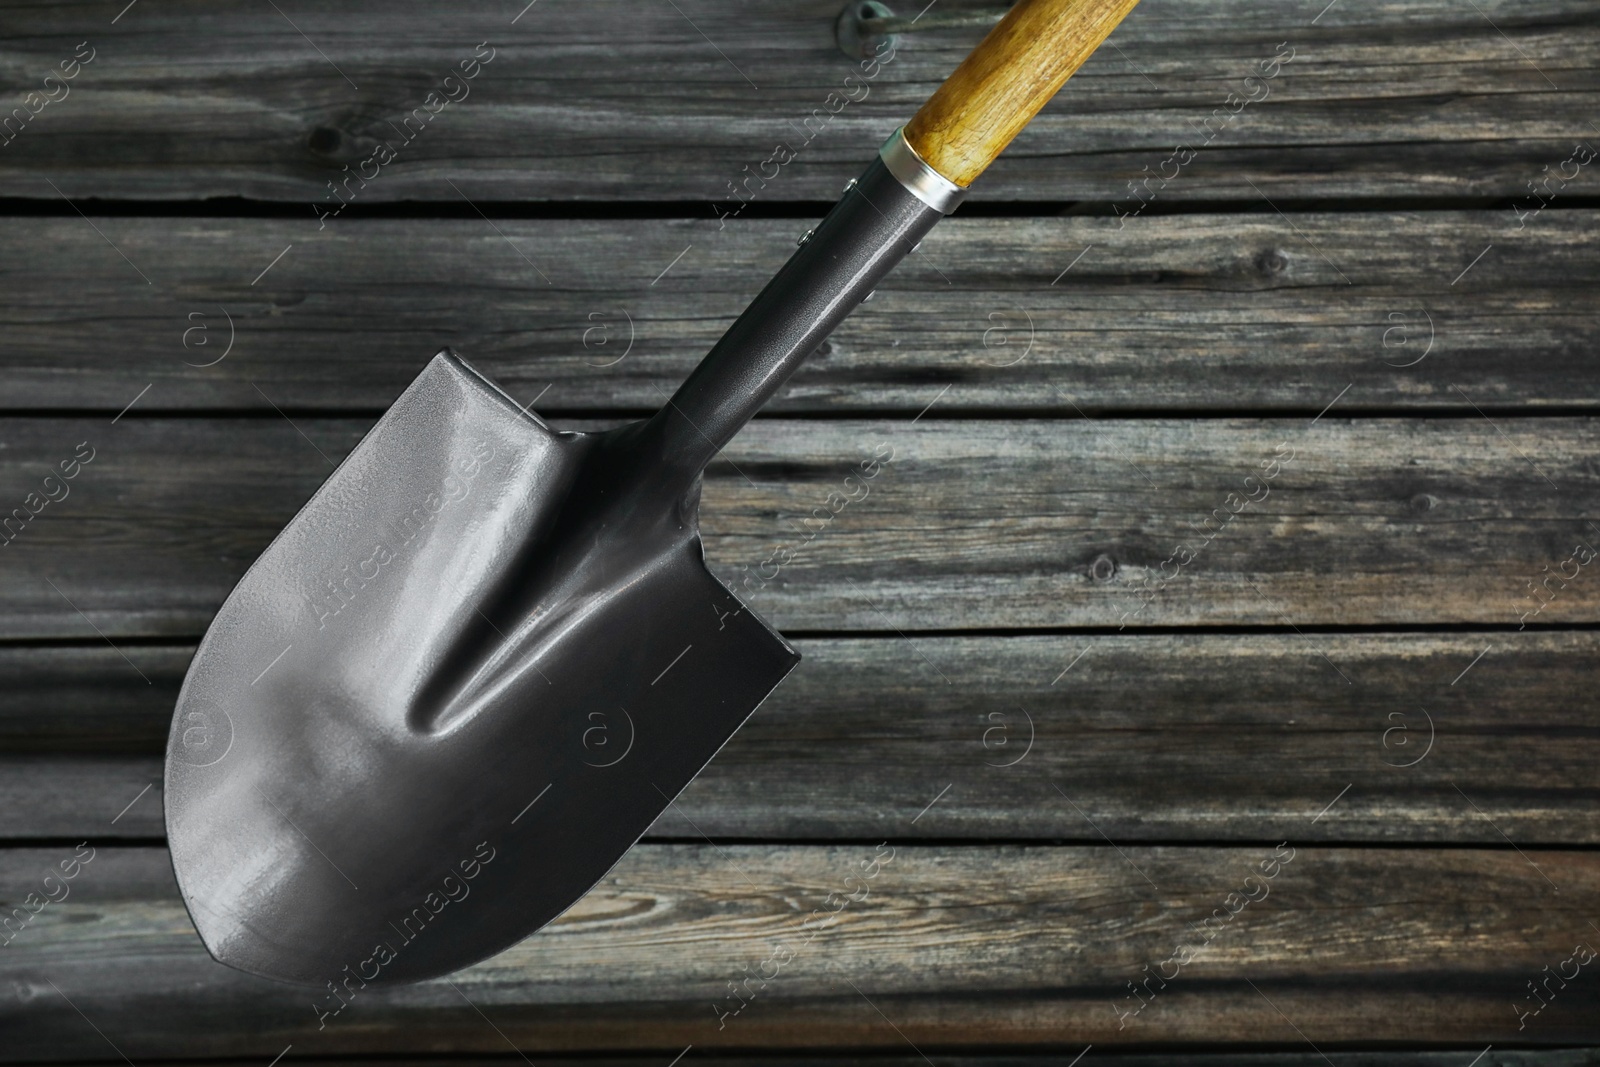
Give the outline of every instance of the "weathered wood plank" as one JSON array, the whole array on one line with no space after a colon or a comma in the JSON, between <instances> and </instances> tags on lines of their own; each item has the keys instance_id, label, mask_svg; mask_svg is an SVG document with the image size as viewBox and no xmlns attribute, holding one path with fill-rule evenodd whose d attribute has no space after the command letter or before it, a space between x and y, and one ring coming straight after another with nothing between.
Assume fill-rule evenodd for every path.
<instances>
[{"instance_id":1,"label":"weathered wood plank","mask_svg":"<svg viewBox=\"0 0 1600 1067\"><path fill-rule=\"evenodd\" d=\"M1367 411L1593 404L1591 341L1600 329L1600 212L1551 210L1520 233L1508 208L1497 212L1214 215L1136 219L998 218L946 221L814 357L770 406L780 412L920 411L937 395L941 410L1031 412L1319 410L1336 394ZM0 233L0 259L27 263L0 295L0 325L7 333L5 408L120 410L145 388L140 411L263 409L263 394L285 409L382 410L438 348L452 346L544 412L656 409L789 254L806 220L737 221L720 234L685 220L346 221L326 228L280 220L99 218L93 226L77 216L13 220Z\"/></svg>"},{"instance_id":2,"label":"weathered wood plank","mask_svg":"<svg viewBox=\"0 0 1600 1067\"><path fill-rule=\"evenodd\" d=\"M1292 1067L1457 1067L1481 1049L1447 1050L1390 1049L1379 1052L1304 1051L1248 1052L1165 1051L1136 1053L1104 1052L1083 1060L1087 1067ZM925 1067L926 1062L914 1053L901 1056L881 1052L852 1054L718 1053L718 1063L731 1067ZM1600 1048L1495 1050L1481 1061L1483 1067L1594 1067L1600 1063ZM1076 1053L1071 1051L1056 1053L1023 1053L991 1055L940 1055L940 1063L953 1067L1070 1067ZM503 1055L438 1056L425 1059L386 1057L362 1058L370 1067L510 1067L525 1062L509 1051ZM649 1052L624 1056L585 1056L578 1058L539 1056L540 1067L660 1067L661 1058ZM140 1067L233 1067L232 1061L202 1058L163 1063L147 1061ZM285 1058L297 1067L351 1067L349 1059Z\"/></svg>"},{"instance_id":3,"label":"weathered wood plank","mask_svg":"<svg viewBox=\"0 0 1600 1067\"><path fill-rule=\"evenodd\" d=\"M1537 1005L1525 985L1559 969L1578 943L1595 944L1588 903L1600 888L1600 856L1593 853L1297 848L1278 849L1287 862L1271 866L1274 848L897 847L870 879L844 880L879 852L872 846L640 846L560 921L499 957L451 978L391 991L358 990L340 1013L319 1021L315 990L277 985L224 969L206 957L178 900L163 850L101 848L78 875L65 902L46 905L0 954L0 1058L13 1061L106 1058L108 1040L135 1062L148 1055L273 1057L291 1041L300 1055L409 1052L419 1046L501 1053L507 1041L542 1052L771 1046L940 1050L944 1047L1213 1042L1298 1048L1300 1043L1572 1044L1600 1039L1600 997L1590 963L1519 1030L1517 1012ZM0 884L8 901L31 889L70 849L0 852ZM1169 976L1138 999L1130 988L1150 967ZM1275 877L1244 882L1266 860ZM884 820L886 835L909 820L897 814ZM1259 902L1223 905L1245 891ZM1188 963L1167 962L1189 945Z\"/></svg>"},{"instance_id":4,"label":"weathered wood plank","mask_svg":"<svg viewBox=\"0 0 1600 1067\"><path fill-rule=\"evenodd\" d=\"M649 199L734 200L728 186L750 173L777 174L757 192L761 199L830 199L975 44L981 30L915 35L873 79L844 84L856 67L831 40L839 0L796 3L687 1L673 6L609 0L540 7L517 18L521 3L470 11L433 2L354 3L325 8L191 1L139 7L114 24L92 3L21 5L9 12L3 66L12 108L86 38L96 52L62 97L24 125L0 161L0 192L53 198L46 176L72 197L256 197L337 204L325 183L389 144L394 160L370 163L357 202L408 199ZM1480 11L1444 0L1410 0L1402 5L1284 5L1266 0L1147 0L1089 63L984 180L979 195L994 198L1129 200L1128 181L1159 172L1179 143L1205 147L1158 195L1163 200L1257 197L1246 178L1269 196L1517 195L1587 136L1600 80L1600 25L1593 0L1483 0ZM463 89L443 80L486 39L494 56ZM439 89L465 99L402 131L404 121ZM1268 82L1245 83L1281 46L1294 55ZM1232 105L1242 109L1207 142L1201 123ZM769 163L780 141L799 154L784 167Z\"/></svg>"},{"instance_id":5,"label":"weathered wood plank","mask_svg":"<svg viewBox=\"0 0 1600 1067\"><path fill-rule=\"evenodd\" d=\"M1101 422L1084 420L813 422L758 419L709 470L701 517L710 567L776 625L789 630L902 632L982 628L1256 625L1287 626L1479 623L1507 627L1592 622L1600 608L1600 585L1592 578L1592 516L1600 511L1600 423L1584 419L1344 420L1335 411L1318 419ZM259 419L9 419L0 424L0 478L20 506L51 469L84 447L97 450L60 503L49 504L0 551L0 637L196 636L239 575L367 428L368 420L286 419L274 413ZM871 481L846 484L845 478L876 454L889 460Z\"/></svg>"},{"instance_id":6,"label":"weathered wood plank","mask_svg":"<svg viewBox=\"0 0 1600 1067\"><path fill-rule=\"evenodd\" d=\"M193 645L127 646L120 652L103 643L96 646L0 646L0 751L8 755L63 753L87 755L158 754L164 751L167 729L181 682L193 653Z\"/></svg>"},{"instance_id":7,"label":"weathered wood plank","mask_svg":"<svg viewBox=\"0 0 1600 1067\"><path fill-rule=\"evenodd\" d=\"M800 640L804 661L691 786L650 837L802 839L868 839L896 814L916 820L898 832L902 837L1039 839L1138 840L1260 840L1481 843L1572 844L1600 842L1600 802L1592 778L1600 746L1592 672L1600 653L1600 632L1518 634L1238 635L1222 634L916 638L926 662L895 638ZM105 646L98 649L0 649L0 753L0 782L0 838L162 836L160 757L189 648L128 648L135 669Z\"/></svg>"}]
</instances>

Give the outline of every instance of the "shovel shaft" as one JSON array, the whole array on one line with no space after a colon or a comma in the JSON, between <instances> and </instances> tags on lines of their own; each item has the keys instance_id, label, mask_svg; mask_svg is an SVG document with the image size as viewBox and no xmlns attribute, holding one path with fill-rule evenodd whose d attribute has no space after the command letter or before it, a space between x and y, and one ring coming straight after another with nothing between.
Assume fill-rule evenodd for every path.
<instances>
[{"instance_id":1,"label":"shovel shaft","mask_svg":"<svg viewBox=\"0 0 1600 1067\"><path fill-rule=\"evenodd\" d=\"M877 284L964 195L965 190L1131 10L1138 0L1020 0L904 128L889 139L876 160L726 333L665 406L642 430L638 442L651 458L650 475L672 492L688 488L708 463Z\"/></svg>"},{"instance_id":2,"label":"shovel shaft","mask_svg":"<svg viewBox=\"0 0 1600 1067\"><path fill-rule=\"evenodd\" d=\"M644 430L643 454L663 456L677 487L689 484L802 363L942 217L942 212L918 197L879 159L856 181Z\"/></svg>"}]
</instances>

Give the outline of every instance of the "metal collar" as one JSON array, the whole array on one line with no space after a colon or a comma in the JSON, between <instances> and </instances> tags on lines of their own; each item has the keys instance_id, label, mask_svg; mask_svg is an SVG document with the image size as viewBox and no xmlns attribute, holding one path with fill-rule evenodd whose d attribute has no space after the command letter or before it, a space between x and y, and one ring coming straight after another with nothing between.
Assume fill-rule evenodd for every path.
<instances>
[{"instance_id":1,"label":"metal collar","mask_svg":"<svg viewBox=\"0 0 1600 1067\"><path fill-rule=\"evenodd\" d=\"M965 197L968 190L950 181L936 171L920 157L906 139L902 127L895 130L880 149L880 157L888 170L907 190L930 207L947 215L953 211Z\"/></svg>"}]
</instances>

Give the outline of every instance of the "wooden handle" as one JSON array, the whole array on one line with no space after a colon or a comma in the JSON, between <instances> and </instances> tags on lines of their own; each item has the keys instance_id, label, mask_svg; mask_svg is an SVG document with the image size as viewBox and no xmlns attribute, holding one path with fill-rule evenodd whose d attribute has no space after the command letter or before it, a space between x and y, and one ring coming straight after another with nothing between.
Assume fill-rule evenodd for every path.
<instances>
[{"instance_id":1,"label":"wooden handle","mask_svg":"<svg viewBox=\"0 0 1600 1067\"><path fill-rule=\"evenodd\" d=\"M917 112L904 131L907 142L928 165L954 184L965 187L977 178L1133 8L1139 0L1020 0Z\"/></svg>"}]
</instances>

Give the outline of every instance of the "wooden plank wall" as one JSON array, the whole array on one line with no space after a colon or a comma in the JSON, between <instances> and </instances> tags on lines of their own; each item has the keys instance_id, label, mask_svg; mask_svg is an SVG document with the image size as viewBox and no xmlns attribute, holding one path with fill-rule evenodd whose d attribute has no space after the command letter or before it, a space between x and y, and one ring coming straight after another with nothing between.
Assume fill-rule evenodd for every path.
<instances>
[{"instance_id":1,"label":"wooden plank wall","mask_svg":"<svg viewBox=\"0 0 1600 1067\"><path fill-rule=\"evenodd\" d=\"M159 764L171 708L194 644L231 584L435 350L450 345L563 427L611 426L657 407L874 151L978 38L973 27L913 33L837 112L826 103L855 67L832 42L833 1L609 0L492 3L0 3L0 80L7 109L76 57L70 90L0 133L0 515L22 505L65 460L78 474L0 547L0 916L0 1063L522 1064L663 1067L680 1055L754 1067L1068 1067L1072 1063L1574 1067L1598 1061L1600 980L1575 946L1600 945L1599 657L1600 427L1593 354L1600 318L1600 6L1593 1L1147 0L992 170L975 193L821 350L707 474L701 520L711 568L793 639L806 661L612 874L549 930L454 978L361 997L321 1020L308 995L212 963L183 912L163 845ZM774 976L765 962L882 842L895 858ZM819 524L812 516L852 465L883 444L895 455L866 498ZM94 854L66 898L15 918L43 873L84 844ZM446 72L476 60L470 96L399 130ZM1220 524L1218 510L1267 464L1271 492ZM329 190L387 140L399 149L374 178ZM1269 895L1233 910L1243 877L1274 867ZM774 177L742 183L781 141L799 150ZM1263 91L1243 80L1273 55L1285 57Z\"/></svg>"}]
</instances>

